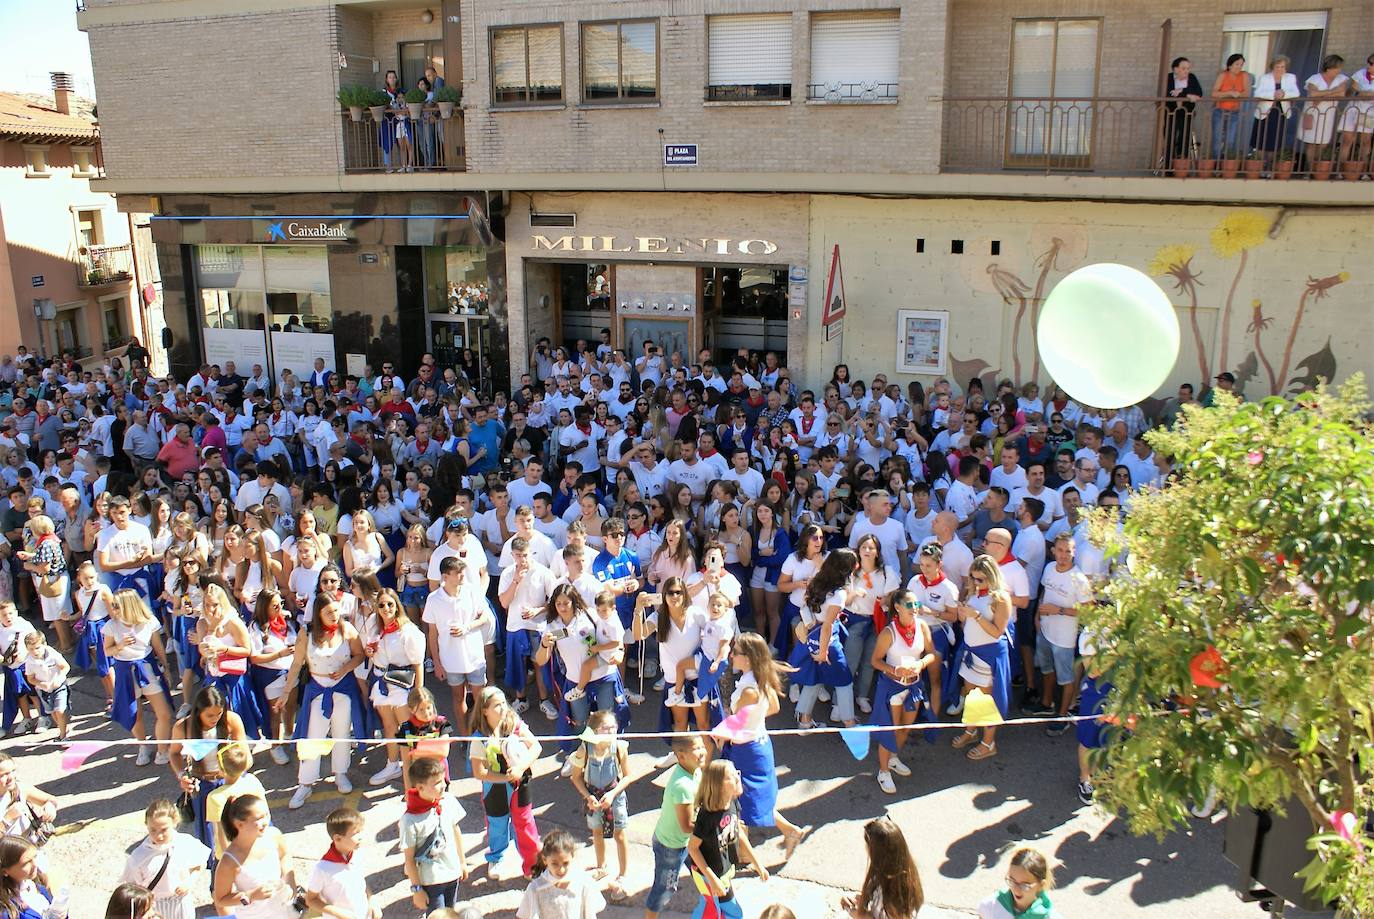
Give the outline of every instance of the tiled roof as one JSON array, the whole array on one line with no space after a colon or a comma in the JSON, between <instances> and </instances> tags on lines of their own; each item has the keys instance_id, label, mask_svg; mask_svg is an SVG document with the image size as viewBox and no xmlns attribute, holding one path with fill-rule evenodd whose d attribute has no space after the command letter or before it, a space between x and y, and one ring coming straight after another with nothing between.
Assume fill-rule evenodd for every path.
<instances>
[{"instance_id":1,"label":"tiled roof","mask_svg":"<svg viewBox=\"0 0 1374 919\"><path fill-rule=\"evenodd\" d=\"M0 136L18 137L26 139L94 140L99 136L94 117L94 103L72 96L72 114L62 114L55 109L52 99L43 95L0 92Z\"/></svg>"}]
</instances>

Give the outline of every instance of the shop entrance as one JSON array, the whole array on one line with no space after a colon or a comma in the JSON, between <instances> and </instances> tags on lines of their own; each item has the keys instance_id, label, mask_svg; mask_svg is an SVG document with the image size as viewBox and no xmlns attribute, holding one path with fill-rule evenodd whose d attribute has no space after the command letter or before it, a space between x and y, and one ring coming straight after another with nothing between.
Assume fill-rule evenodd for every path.
<instances>
[{"instance_id":1,"label":"shop entrance","mask_svg":"<svg viewBox=\"0 0 1374 919\"><path fill-rule=\"evenodd\" d=\"M452 367L472 385L483 398L491 398L495 382L489 294L489 276L486 249L468 246L431 246L422 248L424 262L426 326L426 344L442 371Z\"/></svg>"},{"instance_id":2,"label":"shop entrance","mask_svg":"<svg viewBox=\"0 0 1374 919\"><path fill-rule=\"evenodd\" d=\"M728 364L740 348L745 348L760 355L768 351L777 352L781 366L786 366L787 328L787 268L770 266L714 267L702 268L703 314L705 318L704 347L710 347L717 365Z\"/></svg>"}]
</instances>

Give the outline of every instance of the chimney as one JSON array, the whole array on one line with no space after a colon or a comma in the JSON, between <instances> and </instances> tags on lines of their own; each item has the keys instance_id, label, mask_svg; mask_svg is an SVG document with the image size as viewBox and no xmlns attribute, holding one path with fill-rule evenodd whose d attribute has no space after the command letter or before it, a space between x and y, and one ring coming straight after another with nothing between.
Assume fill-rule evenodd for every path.
<instances>
[{"instance_id":1,"label":"chimney","mask_svg":"<svg viewBox=\"0 0 1374 919\"><path fill-rule=\"evenodd\" d=\"M73 92L74 84L71 74L66 72L50 72L56 110L63 114L70 114L70 98Z\"/></svg>"}]
</instances>

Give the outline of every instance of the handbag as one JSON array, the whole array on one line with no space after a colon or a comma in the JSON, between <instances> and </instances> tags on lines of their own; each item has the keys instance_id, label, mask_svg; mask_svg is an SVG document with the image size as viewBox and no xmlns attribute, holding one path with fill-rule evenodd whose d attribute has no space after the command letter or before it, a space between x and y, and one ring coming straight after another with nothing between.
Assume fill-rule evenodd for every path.
<instances>
[{"instance_id":1,"label":"handbag","mask_svg":"<svg viewBox=\"0 0 1374 919\"><path fill-rule=\"evenodd\" d=\"M42 817L31 805L26 803L32 819L26 836L37 849L42 847L55 835L56 827L52 820Z\"/></svg>"},{"instance_id":2,"label":"handbag","mask_svg":"<svg viewBox=\"0 0 1374 919\"><path fill-rule=\"evenodd\" d=\"M386 669L382 674L381 679L386 684L407 690L413 689L415 681L415 675L413 669L406 668Z\"/></svg>"},{"instance_id":3,"label":"handbag","mask_svg":"<svg viewBox=\"0 0 1374 919\"><path fill-rule=\"evenodd\" d=\"M229 676L240 676L247 673L248 661L247 657L228 657L222 656L217 659L216 665L222 675Z\"/></svg>"},{"instance_id":4,"label":"handbag","mask_svg":"<svg viewBox=\"0 0 1374 919\"><path fill-rule=\"evenodd\" d=\"M65 597L67 586L65 582L65 577L51 576L37 580L37 591L41 597L53 599Z\"/></svg>"},{"instance_id":5,"label":"handbag","mask_svg":"<svg viewBox=\"0 0 1374 919\"><path fill-rule=\"evenodd\" d=\"M92 591L86 605L86 607L79 618L74 621L71 626L73 634L79 638L85 635L89 625L89 614L98 593L98 589Z\"/></svg>"},{"instance_id":6,"label":"handbag","mask_svg":"<svg viewBox=\"0 0 1374 919\"><path fill-rule=\"evenodd\" d=\"M176 808L180 824L191 824L195 822L194 800L192 791L183 791L176 801ZM184 774L188 777L192 776L189 767Z\"/></svg>"},{"instance_id":7,"label":"handbag","mask_svg":"<svg viewBox=\"0 0 1374 919\"><path fill-rule=\"evenodd\" d=\"M18 657L19 637L16 635L4 652L0 662L6 667L14 667Z\"/></svg>"}]
</instances>

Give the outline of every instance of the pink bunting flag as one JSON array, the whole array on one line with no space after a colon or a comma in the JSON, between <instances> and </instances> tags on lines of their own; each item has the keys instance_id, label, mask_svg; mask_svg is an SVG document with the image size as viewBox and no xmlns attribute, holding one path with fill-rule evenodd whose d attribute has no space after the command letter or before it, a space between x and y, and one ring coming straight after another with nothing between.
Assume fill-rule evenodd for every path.
<instances>
[{"instance_id":1,"label":"pink bunting flag","mask_svg":"<svg viewBox=\"0 0 1374 919\"><path fill-rule=\"evenodd\" d=\"M98 742L88 741L76 741L65 748L62 754L60 768L65 772L71 772L79 769L90 756L102 748Z\"/></svg>"},{"instance_id":2,"label":"pink bunting flag","mask_svg":"<svg viewBox=\"0 0 1374 919\"><path fill-rule=\"evenodd\" d=\"M758 738L758 731L749 726L754 716L755 705L746 705L725 719L711 731L712 736L734 743L749 743Z\"/></svg>"}]
</instances>

